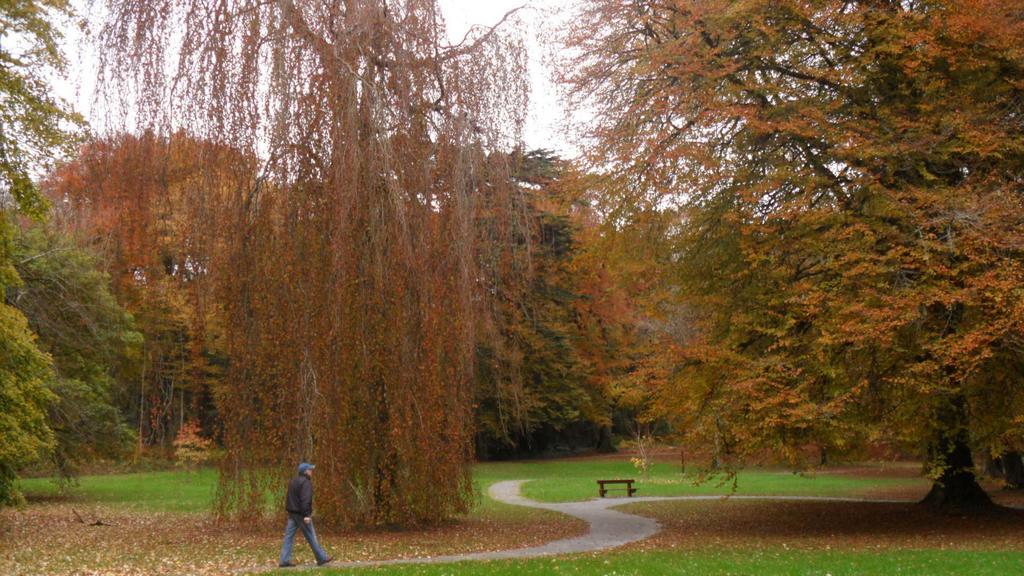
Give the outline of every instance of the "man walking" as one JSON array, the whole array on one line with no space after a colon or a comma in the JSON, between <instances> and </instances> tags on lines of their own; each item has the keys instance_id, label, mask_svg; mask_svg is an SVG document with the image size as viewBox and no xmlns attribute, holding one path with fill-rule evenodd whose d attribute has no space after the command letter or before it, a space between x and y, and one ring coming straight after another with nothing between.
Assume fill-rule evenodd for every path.
<instances>
[{"instance_id":1,"label":"man walking","mask_svg":"<svg viewBox=\"0 0 1024 576\"><path fill-rule=\"evenodd\" d=\"M279 564L280 568L296 566L291 560L293 544L297 530L301 530L316 557L317 565L322 566L332 561L320 546L317 540L312 521L312 507L313 489L311 479L314 465L304 462L298 465L298 475L290 481L287 492L286 507L288 518Z\"/></svg>"}]
</instances>

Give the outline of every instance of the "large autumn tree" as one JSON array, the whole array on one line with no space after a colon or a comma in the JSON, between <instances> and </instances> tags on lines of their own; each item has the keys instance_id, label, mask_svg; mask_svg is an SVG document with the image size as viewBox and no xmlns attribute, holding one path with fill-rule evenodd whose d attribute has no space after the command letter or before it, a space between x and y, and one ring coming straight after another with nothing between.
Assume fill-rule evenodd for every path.
<instances>
[{"instance_id":1,"label":"large autumn tree","mask_svg":"<svg viewBox=\"0 0 1024 576\"><path fill-rule=\"evenodd\" d=\"M1024 387L1020 370L1024 340L1024 194L1024 12L1011 0L832 1L594 0L569 35L575 57L567 79L582 103L594 108L593 159L614 174L607 189L621 200L623 222L646 209L678 210L677 226L670 230L673 281L683 301L696 309L699 331L685 342L678 360L679 377L658 389L661 408L692 436L738 456L772 450L802 466L808 443L839 453L873 440L898 440L929 458L936 481L930 502L962 504L987 500L974 479L971 446L997 453L1020 449L1024 419Z\"/></svg>"},{"instance_id":2,"label":"large autumn tree","mask_svg":"<svg viewBox=\"0 0 1024 576\"><path fill-rule=\"evenodd\" d=\"M318 462L318 510L331 522L369 524L437 522L471 505L472 407L477 327L486 294L477 271L481 197L500 220L515 192L502 151L518 143L525 101L522 49L503 29L476 28L455 45L448 42L439 8L434 0L261 1L109 1L109 18L102 33L108 88L135 97L137 116L158 126L177 125L202 139L231 146L260 161L259 170L234 190L218 215L217 230L225 241L208 262L224 312L229 369L218 399L226 450L219 501L226 512L261 513L267 486L277 486L301 458Z\"/></svg>"},{"instance_id":3,"label":"large autumn tree","mask_svg":"<svg viewBox=\"0 0 1024 576\"><path fill-rule=\"evenodd\" d=\"M82 146L75 160L61 164L41 185L53 205L52 224L93 252L111 279L114 296L133 315L135 327L145 336L139 373L113 387L114 399L137 431L139 446L168 447L184 421L198 417L209 436L218 433L213 394L225 366L222 318L209 277L212 259L223 239L216 218L228 195L253 179L254 161L230 147L176 133L165 137L146 132L136 135L124 133L97 138Z\"/></svg>"},{"instance_id":4,"label":"large autumn tree","mask_svg":"<svg viewBox=\"0 0 1024 576\"><path fill-rule=\"evenodd\" d=\"M74 127L81 119L50 92L46 75L62 72L65 62L58 46L61 36L54 22L70 13L65 0L0 2L0 506L20 498L12 484L18 469L53 448L53 435L46 421L46 409L53 398L45 383L52 374L49 358L41 351L22 313L7 303L6 292L22 284L15 266L14 219L17 214L42 219L48 205L32 181L33 173L44 169L72 143Z\"/></svg>"}]
</instances>

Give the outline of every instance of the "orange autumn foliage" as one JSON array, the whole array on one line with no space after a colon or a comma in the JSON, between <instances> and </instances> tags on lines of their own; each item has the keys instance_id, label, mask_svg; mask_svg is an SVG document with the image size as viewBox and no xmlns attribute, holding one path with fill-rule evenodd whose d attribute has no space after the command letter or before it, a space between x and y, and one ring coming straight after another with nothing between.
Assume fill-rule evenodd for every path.
<instances>
[{"instance_id":1,"label":"orange autumn foliage","mask_svg":"<svg viewBox=\"0 0 1024 576\"><path fill-rule=\"evenodd\" d=\"M682 343L674 378L655 387L657 413L673 420L691 439L737 457L772 450L799 467L807 466L805 446L816 443L832 454L850 453L871 440L894 440L930 459L937 480L935 501L960 503L984 500L974 482L969 446L996 453L1019 449L1024 441L1024 292L1024 197L1020 194L1024 155L1024 19L1018 2L1003 0L839 1L595 0L569 31L570 58L565 76L579 104L594 109L592 164L609 174L605 188L623 228L647 225L638 218L656 211L667 282L679 302L694 309L697 332Z\"/></svg>"},{"instance_id":2,"label":"orange autumn foliage","mask_svg":"<svg viewBox=\"0 0 1024 576\"><path fill-rule=\"evenodd\" d=\"M258 158L258 166L222 197L203 184L193 189L190 202L216 207L207 266L223 316L228 373L217 394L225 448L218 502L222 514L243 518L263 513L266 491L278 489L300 459L317 463L317 514L333 524L402 525L439 522L468 508L475 498L470 477L474 356L487 292L478 265L480 212L487 211L508 229L497 232L507 237L516 234L512 198L516 193L502 149L518 141L525 100L521 46L502 29L474 29L461 44L449 46L438 7L433 0L312 2L236 0L221 2L116 1L100 36L106 48L104 66L111 89L135 96L140 118L177 124L198 138L237 150L240 158Z\"/></svg>"},{"instance_id":3,"label":"orange autumn foliage","mask_svg":"<svg viewBox=\"0 0 1024 576\"><path fill-rule=\"evenodd\" d=\"M132 377L140 382L139 389L118 391L122 407L136 422L140 445L169 446L177 427L187 418L199 418L212 432L214 416L211 391L222 377L218 365L223 363L222 321L211 287L212 256L222 251L217 218L229 192L253 179L254 161L227 147L203 142L180 133L164 138L149 132L139 135L121 134L91 141L80 148L78 157L57 167L42 184L53 206L52 222L95 252L111 276L115 296L133 315L145 338L143 368Z\"/></svg>"}]
</instances>

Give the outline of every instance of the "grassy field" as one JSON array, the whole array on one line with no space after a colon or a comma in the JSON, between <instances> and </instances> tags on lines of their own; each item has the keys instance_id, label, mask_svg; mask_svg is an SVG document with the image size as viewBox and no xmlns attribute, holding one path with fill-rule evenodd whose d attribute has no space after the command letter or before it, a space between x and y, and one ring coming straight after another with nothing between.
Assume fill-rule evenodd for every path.
<instances>
[{"instance_id":1,"label":"grassy field","mask_svg":"<svg viewBox=\"0 0 1024 576\"><path fill-rule=\"evenodd\" d=\"M654 463L649 480L642 479L630 462L622 459L572 459L478 464L474 470L474 477L481 496L478 514L514 514L523 509L494 503L486 495L488 487L494 482L509 479L530 479L523 487L524 495L536 500L553 502L583 500L598 496L595 481L599 478L637 478L638 495L667 496L694 494L729 494L732 490L731 482L726 484L714 479L695 486L693 473L683 477L676 466L662 462ZM112 504L142 510L181 512L201 512L210 510L215 496L217 473L210 468L193 473L178 471L92 476L84 476L68 495L74 500ZM741 472L738 477L737 494L763 495L768 494L787 495L862 496L881 490L927 488L927 481L913 477L863 476L844 474L797 475L787 471L754 469ZM32 499L54 498L57 494L57 486L49 479L26 479L19 482L22 490Z\"/></svg>"},{"instance_id":2,"label":"grassy field","mask_svg":"<svg viewBox=\"0 0 1024 576\"><path fill-rule=\"evenodd\" d=\"M572 574L582 576L711 576L767 575L790 576L862 576L866 575L943 576L1011 575L1024 573L1024 554L1017 552L922 550L886 552L812 551L773 550L769 551L727 551L679 552L665 551L618 553L513 561L404 566L317 571L323 574L365 576L539 576ZM283 575L290 573L281 569L273 574Z\"/></svg>"},{"instance_id":3,"label":"grassy field","mask_svg":"<svg viewBox=\"0 0 1024 576\"><path fill-rule=\"evenodd\" d=\"M640 496L723 495L732 493L732 482L721 478L713 478L695 486L696 471L690 470L686 476L680 474L678 465L655 461L648 480L644 480L629 461L622 459L578 459L573 460L537 461L481 464L475 471L476 477L482 486L498 479L531 479L521 490L524 495L535 500L550 502L577 501L597 497L596 478L636 478ZM881 491L919 488L924 491L928 484L923 478L902 476L833 474L799 475L789 471L765 469L752 469L739 472L735 494L761 495L864 496Z\"/></svg>"},{"instance_id":4,"label":"grassy field","mask_svg":"<svg viewBox=\"0 0 1024 576\"><path fill-rule=\"evenodd\" d=\"M157 574L234 574L248 567L275 567L283 526L278 514L256 523L219 525L209 514L215 496L217 472L210 469L194 473L175 471L86 476L68 494L59 494L56 484L47 479L25 479L19 483L29 502L23 509L0 509L0 576L93 574L114 575ZM427 556L529 546L585 532L586 523L557 513L497 503L483 496L479 505L467 516L439 526L415 530L354 532L317 526L320 539L331 553L347 559L371 559ZM282 494L272 498L277 513ZM309 554L300 541L297 554ZM497 477L482 479L484 489ZM104 526L88 525L98 518Z\"/></svg>"},{"instance_id":5,"label":"grassy field","mask_svg":"<svg viewBox=\"0 0 1024 576\"><path fill-rule=\"evenodd\" d=\"M665 530L647 541L607 553L529 560L323 571L317 573L421 575L590 574L613 575L764 574L768 575L1009 574L1024 573L1024 537L1020 537L1021 514L982 519L937 516L914 504L887 505L721 501L627 504L631 512L657 518ZM32 479L19 482L30 499L25 509L0 511L0 573L13 576L36 574L227 574L254 567L269 568L275 564L281 529L276 519L245 526L219 526L208 514L215 495L216 471L204 470L194 473L173 471L83 477L69 495L60 496L51 480ZM317 529L327 549L342 561L434 556L453 553L522 547L583 533L584 523L557 513L500 504L486 497L487 487L500 480L529 479L523 490L528 497L544 501L573 501L596 497L596 478L637 477L641 495L729 494L733 487L713 481L694 487L692 476L682 476L671 462L656 462L649 479L642 480L626 457L479 464L474 471L481 502L469 516L437 528L396 532L352 532ZM894 467L867 466L803 476L779 470L751 469L739 474L737 494L920 497L929 487L912 466ZM79 514L87 520L100 517L111 526L93 527L76 519ZM308 561L309 551L299 542L296 561Z\"/></svg>"},{"instance_id":6,"label":"grassy field","mask_svg":"<svg viewBox=\"0 0 1024 576\"><path fill-rule=\"evenodd\" d=\"M206 468L195 472L171 471L108 475L86 476L79 479L78 486L72 487L67 495L71 501L110 504L139 510L199 513L209 511L213 505L217 479L217 470ZM58 496L57 484L48 479L22 479L18 484L29 499L50 499Z\"/></svg>"}]
</instances>

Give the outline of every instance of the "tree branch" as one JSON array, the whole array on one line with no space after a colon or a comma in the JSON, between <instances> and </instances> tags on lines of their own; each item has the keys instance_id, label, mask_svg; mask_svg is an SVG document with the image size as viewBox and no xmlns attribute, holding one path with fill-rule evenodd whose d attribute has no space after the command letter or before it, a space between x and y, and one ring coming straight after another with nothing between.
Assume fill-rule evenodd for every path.
<instances>
[{"instance_id":1,"label":"tree branch","mask_svg":"<svg viewBox=\"0 0 1024 576\"><path fill-rule=\"evenodd\" d=\"M474 41L468 46L464 46L472 32L481 26L476 25L472 26L466 33L461 41L454 45L446 47L444 57L446 59L457 57L473 51L480 45L491 37L503 23L516 13L526 8L526 5L521 5L506 12L497 23L487 28L487 32Z\"/></svg>"},{"instance_id":2,"label":"tree branch","mask_svg":"<svg viewBox=\"0 0 1024 576\"><path fill-rule=\"evenodd\" d=\"M69 247L60 247L49 250L22 259L18 262L18 266L26 264L32 261L55 253L69 251L73 249Z\"/></svg>"}]
</instances>

